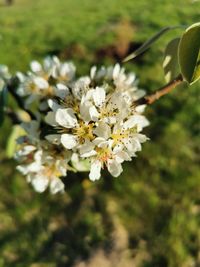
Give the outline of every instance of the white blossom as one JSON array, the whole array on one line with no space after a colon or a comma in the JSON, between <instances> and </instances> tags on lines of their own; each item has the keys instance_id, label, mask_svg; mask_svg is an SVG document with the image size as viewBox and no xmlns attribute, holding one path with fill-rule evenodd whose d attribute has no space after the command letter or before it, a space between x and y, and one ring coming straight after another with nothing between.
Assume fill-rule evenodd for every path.
<instances>
[{"instance_id":1,"label":"white blossom","mask_svg":"<svg viewBox=\"0 0 200 267\"><path fill-rule=\"evenodd\" d=\"M142 149L142 145L148 138L142 133L145 127L149 125L149 122L143 114L145 109L145 105L138 105L137 100L145 95L144 90L138 89L136 75L132 73L126 74L125 69L118 64L113 67L102 67L98 70L95 66L90 70L90 75L77 78L75 76L75 68L73 64L69 62L61 63L58 58L54 57L53 58L47 57L42 64L36 61L31 62L31 70L27 75L17 74L20 81L19 91L23 97L25 97L27 106L32 110L32 103L35 102L37 107L36 120L21 124L26 132L25 137L18 139L20 148L16 154L16 158L20 161L18 168L27 178L28 182L32 184L36 191L43 192L49 186L51 193L63 192L65 186L60 178L66 176L67 171L89 171L89 180L94 181L100 179L103 169L107 169L113 177L117 177L123 172L122 163L125 161L129 161Z\"/></svg>"}]
</instances>

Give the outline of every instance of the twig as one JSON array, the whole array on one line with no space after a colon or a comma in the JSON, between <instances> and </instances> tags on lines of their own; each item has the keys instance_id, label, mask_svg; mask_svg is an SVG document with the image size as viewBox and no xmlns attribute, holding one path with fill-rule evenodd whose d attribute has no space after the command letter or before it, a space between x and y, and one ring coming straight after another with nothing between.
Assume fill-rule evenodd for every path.
<instances>
[{"instance_id":1,"label":"twig","mask_svg":"<svg viewBox=\"0 0 200 267\"><path fill-rule=\"evenodd\" d=\"M180 73L177 77L167 84L159 89L154 93L152 95L146 96L142 98L137 101L137 104L149 104L149 105L153 103L161 97L169 93L177 86L183 82L183 78L181 74Z\"/></svg>"}]
</instances>

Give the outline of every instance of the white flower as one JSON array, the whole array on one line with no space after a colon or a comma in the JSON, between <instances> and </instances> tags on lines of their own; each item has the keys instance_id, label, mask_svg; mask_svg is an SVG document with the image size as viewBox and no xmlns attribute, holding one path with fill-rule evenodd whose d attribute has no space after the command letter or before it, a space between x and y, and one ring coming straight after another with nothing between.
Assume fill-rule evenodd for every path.
<instances>
[{"instance_id":1,"label":"white flower","mask_svg":"<svg viewBox=\"0 0 200 267\"><path fill-rule=\"evenodd\" d=\"M26 132L25 138L18 139L18 143L21 147L15 156L20 162L18 169L26 176L28 181L32 184L36 191L43 192L49 187L52 194L64 191L64 185L60 177L65 177L68 170L75 171L89 171L89 178L93 181L100 179L102 169L107 169L112 176L117 177L123 172L122 163L136 156L136 153L142 149L142 143L149 139L142 132L145 127L149 125L149 122L143 114L146 105L137 105L137 100L144 96L145 92L137 87L138 82L134 73L126 73L124 68L117 64L114 66L98 68L94 66L90 71L90 75L77 78L75 78L75 68L73 64L69 62L62 63L57 57L49 57L44 60L43 65L36 61L31 62L31 71L25 75L17 73L20 81L18 92L22 97L25 97L27 108L33 110L36 115L36 120L21 124Z\"/></svg>"},{"instance_id":2,"label":"white flower","mask_svg":"<svg viewBox=\"0 0 200 267\"><path fill-rule=\"evenodd\" d=\"M67 86L72 83L75 73L75 66L70 62L66 62L62 63L57 57L47 57L42 64L37 61L32 61L30 65L30 71L25 75L18 72L16 76L18 77L20 83L18 89L17 87L17 92L20 96L27 97L26 102L26 106L29 107L33 102L37 102L44 101L56 96L63 98L68 94L69 90ZM44 105L41 107L45 107Z\"/></svg>"},{"instance_id":3,"label":"white flower","mask_svg":"<svg viewBox=\"0 0 200 267\"><path fill-rule=\"evenodd\" d=\"M68 166L68 162L70 158L71 154L66 154L64 151L59 153L56 159L56 152L51 144L44 142L40 144L44 147L38 148L32 145L28 145L24 147L16 153L15 157L24 164L22 164L17 166L17 168L22 174L27 176L27 181L33 185L34 189L38 192L44 192L50 185L50 190L52 194L59 192L64 192L64 184L59 177L66 176Z\"/></svg>"}]
</instances>

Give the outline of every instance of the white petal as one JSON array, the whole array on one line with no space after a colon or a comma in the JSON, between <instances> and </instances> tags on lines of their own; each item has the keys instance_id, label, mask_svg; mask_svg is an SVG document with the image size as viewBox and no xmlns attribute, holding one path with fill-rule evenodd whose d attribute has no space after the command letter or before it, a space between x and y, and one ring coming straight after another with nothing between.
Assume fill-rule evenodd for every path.
<instances>
[{"instance_id":1,"label":"white petal","mask_svg":"<svg viewBox=\"0 0 200 267\"><path fill-rule=\"evenodd\" d=\"M90 109L92 105L91 102L87 101L84 102L80 104L80 111L81 117L85 122L89 122L91 119L90 113Z\"/></svg>"},{"instance_id":2,"label":"white petal","mask_svg":"<svg viewBox=\"0 0 200 267\"><path fill-rule=\"evenodd\" d=\"M34 80L35 85L40 89L47 89L49 86L48 82L44 79L40 77L35 77Z\"/></svg>"},{"instance_id":3,"label":"white petal","mask_svg":"<svg viewBox=\"0 0 200 267\"><path fill-rule=\"evenodd\" d=\"M132 85L136 78L136 77L135 73L130 73L126 80L126 84L128 85Z\"/></svg>"},{"instance_id":4,"label":"white petal","mask_svg":"<svg viewBox=\"0 0 200 267\"><path fill-rule=\"evenodd\" d=\"M81 146L79 150L81 155L81 157L88 157L92 156L96 154L96 151L94 149L94 144L91 142L87 140L86 140L84 144L82 145Z\"/></svg>"},{"instance_id":5,"label":"white petal","mask_svg":"<svg viewBox=\"0 0 200 267\"><path fill-rule=\"evenodd\" d=\"M76 69L74 64L70 62L66 63L63 63L61 66L60 71L60 75L62 76L66 76L64 77L68 78L68 80L73 78L73 77L75 73Z\"/></svg>"},{"instance_id":6,"label":"white petal","mask_svg":"<svg viewBox=\"0 0 200 267\"><path fill-rule=\"evenodd\" d=\"M63 78L65 75L67 79L67 75L69 71L69 67L68 63L63 63L60 68L60 74Z\"/></svg>"},{"instance_id":7,"label":"white petal","mask_svg":"<svg viewBox=\"0 0 200 267\"><path fill-rule=\"evenodd\" d=\"M101 107L105 101L105 95L106 97L105 89L101 87L96 87L93 93L93 97L95 104L97 107Z\"/></svg>"},{"instance_id":8,"label":"white petal","mask_svg":"<svg viewBox=\"0 0 200 267\"><path fill-rule=\"evenodd\" d=\"M77 126L77 120L75 115L73 109L69 108L65 109L58 109L56 112L55 118L57 123L62 126L66 128L75 128L73 127Z\"/></svg>"},{"instance_id":9,"label":"white petal","mask_svg":"<svg viewBox=\"0 0 200 267\"><path fill-rule=\"evenodd\" d=\"M31 164L25 165L21 165L17 166L17 170L21 172L23 175L27 175L29 173L35 173L41 171L41 170L43 167L41 165L41 161L36 162L36 161L32 162Z\"/></svg>"},{"instance_id":10,"label":"white petal","mask_svg":"<svg viewBox=\"0 0 200 267\"><path fill-rule=\"evenodd\" d=\"M15 168L24 175L27 175L29 173L29 169L27 165L19 165Z\"/></svg>"},{"instance_id":11,"label":"white petal","mask_svg":"<svg viewBox=\"0 0 200 267\"><path fill-rule=\"evenodd\" d=\"M55 101L51 99L48 99L48 104L50 108L54 111L55 111L62 108L62 106L60 105Z\"/></svg>"},{"instance_id":12,"label":"white petal","mask_svg":"<svg viewBox=\"0 0 200 267\"><path fill-rule=\"evenodd\" d=\"M61 137L61 142L65 148L70 149L74 148L77 144L77 140L76 136L69 134L62 134Z\"/></svg>"},{"instance_id":13,"label":"white petal","mask_svg":"<svg viewBox=\"0 0 200 267\"><path fill-rule=\"evenodd\" d=\"M67 175L67 171L68 163L70 159L71 157L71 153L65 153L65 158L63 159L57 159L56 162L56 169L60 172L60 176L65 176ZM70 154L70 158L69 157Z\"/></svg>"},{"instance_id":14,"label":"white petal","mask_svg":"<svg viewBox=\"0 0 200 267\"><path fill-rule=\"evenodd\" d=\"M54 180L53 178L50 184L50 192L53 194L55 194L59 192L64 192L64 187L65 187L63 182L59 179L58 178L54 178Z\"/></svg>"},{"instance_id":15,"label":"white petal","mask_svg":"<svg viewBox=\"0 0 200 267\"><path fill-rule=\"evenodd\" d=\"M139 113L143 113L145 111L146 105L144 104L142 105L140 105L135 108L135 111Z\"/></svg>"},{"instance_id":16,"label":"white petal","mask_svg":"<svg viewBox=\"0 0 200 267\"><path fill-rule=\"evenodd\" d=\"M91 79L94 79L97 69L97 67L95 66L93 66L90 71L90 75Z\"/></svg>"},{"instance_id":17,"label":"white petal","mask_svg":"<svg viewBox=\"0 0 200 267\"><path fill-rule=\"evenodd\" d=\"M136 90L134 93L133 97L133 101L136 101L144 96L146 93L144 90Z\"/></svg>"},{"instance_id":18,"label":"white petal","mask_svg":"<svg viewBox=\"0 0 200 267\"><path fill-rule=\"evenodd\" d=\"M43 150L41 149L39 149L35 152L34 157L35 161L40 162L41 162L41 159L43 154Z\"/></svg>"},{"instance_id":19,"label":"white petal","mask_svg":"<svg viewBox=\"0 0 200 267\"><path fill-rule=\"evenodd\" d=\"M76 81L72 89L72 92L75 97L80 100L80 98L81 100L83 95L88 89L88 87L90 83L91 82L89 77L82 77Z\"/></svg>"},{"instance_id":20,"label":"white petal","mask_svg":"<svg viewBox=\"0 0 200 267\"><path fill-rule=\"evenodd\" d=\"M93 131L95 135L96 134L99 137L101 137L105 139L106 140L110 137L111 133L111 129L110 129L109 125L103 122L99 122L99 123L95 130Z\"/></svg>"},{"instance_id":21,"label":"white petal","mask_svg":"<svg viewBox=\"0 0 200 267\"><path fill-rule=\"evenodd\" d=\"M149 121L144 116L140 115L135 115L131 116L124 124L123 127L125 129L129 129L135 127L133 126L137 126L138 131L140 131L145 127L149 125Z\"/></svg>"},{"instance_id":22,"label":"white petal","mask_svg":"<svg viewBox=\"0 0 200 267\"><path fill-rule=\"evenodd\" d=\"M120 151L122 152L118 152L115 157L116 161L119 163L121 163L125 161L130 161L131 159L129 155L124 151Z\"/></svg>"},{"instance_id":23,"label":"white petal","mask_svg":"<svg viewBox=\"0 0 200 267\"><path fill-rule=\"evenodd\" d=\"M118 119L123 119L128 116L127 115L129 111L129 106L128 108L127 103L124 98L122 94L120 93L113 93L110 99L109 104L112 110L113 109L117 108L121 111L120 112L118 115Z\"/></svg>"},{"instance_id":24,"label":"white petal","mask_svg":"<svg viewBox=\"0 0 200 267\"><path fill-rule=\"evenodd\" d=\"M82 158L88 158L97 154L98 153L94 150L91 150L82 154L81 155Z\"/></svg>"},{"instance_id":25,"label":"white petal","mask_svg":"<svg viewBox=\"0 0 200 267\"><path fill-rule=\"evenodd\" d=\"M113 79L114 79L118 78L120 71L120 66L121 65L117 64L114 66L113 73Z\"/></svg>"},{"instance_id":26,"label":"white petal","mask_svg":"<svg viewBox=\"0 0 200 267\"><path fill-rule=\"evenodd\" d=\"M89 177L91 181L99 180L101 176L101 162L97 160L96 160L91 163L91 167Z\"/></svg>"},{"instance_id":27,"label":"white petal","mask_svg":"<svg viewBox=\"0 0 200 267\"><path fill-rule=\"evenodd\" d=\"M41 72L42 71L42 67L40 63L37 61L32 61L30 65L32 71L35 72Z\"/></svg>"},{"instance_id":28,"label":"white petal","mask_svg":"<svg viewBox=\"0 0 200 267\"><path fill-rule=\"evenodd\" d=\"M57 134L49 134L51 135L46 135L45 138L46 140L53 144L59 145L61 141L60 142L61 135Z\"/></svg>"},{"instance_id":29,"label":"white petal","mask_svg":"<svg viewBox=\"0 0 200 267\"><path fill-rule=\"evenodd\" d=\"M21 83L22 83L26 80L26 76L22 73L21 72L17 72L16 75L17 79L18 78Z\"/></svg>"},{"instance_id":30,"label":"white petal","mask_svg":"<svg viewBox=\"0 0 200 267\"><path fill-rule=\"evenodd\" d=\"M63 99L69 94L69 90L68 87L60 83L56 85L56 91L55 89L56 96L61 97L59 98Z\"/></svg>"},{"instance_id":31,"label":"white petal","mask_svg":"<svg viewBox=\"0 0 200 267\"><path fill-rule=\"evenodd\" d=\"M81 100L81 101L85 101L86 100L91 101L93 98L93 94L95 90L96 89L91 89L89 90L88 90L86 94L85 94Z\"/></svg>"},{"instance_id":32,"label":"white petal","mask_svg":"<svg viewBox=\"0 0 200 267\"><path fill-rule=\"evenodd\" d=\"M109 172L110 172L112 176L117 177L120 175L123 170L121 164L116 161L112 159L109 159L107 163L107 167Z\"/></svg>"},{"instance_id":33,"label":"white petal","mask_svg":"<svg viewBox=\"0 0 200 267\"><path fill-rule=\"evenodd\" d=\"M31 182L34 188L37 192L41 193L45 191L48 185L49 181L47 177L43 176L41 176L37 175Z\"/></svg>"},{"instance_id":34,"label":"white petal","mask_svg":"<svg viewBox=\"0 0 200 267\"><path fill-rule=\"evenodd\" d=\"M97 121L100 115L95 106L93 104L89 109L89 113L91 118L93 121Z\"/></svg>"},{"instance_id":35,"label":"white petal","mask_svg":"<svg viewBox=\"0 0 200 267\"><path fill-rule=\"evenodd\" d=\"M124 149L124 145L122 143L118 143L118 144L114 146L113 151L114 154L116 154L120 152Z\"/></svg>"},{"instance_id":36,"label":"white petal","mask_svg":"<svg viewBox=\"0 0 200 267\"><path fill-rule=\"evenodd\" d=\"M137 139L140 143L143 143L147 141L148 140L150 139L145 135L137 133L133 134L132 137L133 139Z\"/></svg>"},{"instance_id":37,"label":"white petal","mask_svg":"<svg viewBox=\"0 0 200 267\"><path fill-rule=\"evenodd\" d=\"M123 142L125 143L124 144L130 154L134 156L135 154L135 152L140 151L141 151L142 147L138 139L132 139L128 141Z\"/></svg>"},{"instance_id":38,"label":"white petal","mask_svg":"<svg viewBox=\"0 0 200 267\"><path fill-rule=\"evenodd\" d=\"M55 112L50 112L52 111L48 112L45 118L45 122L50 125L54 126L58 125L58 124L55 119Z\"/></svg>"},{"instance_id":39,"label":"white petal","mask_svg":"<svg viewBox=\"0 0 200 267\"><path fill-rule=\"evenodd\" d=\"M93 143L97 146L102 143L106 142L106 140L104 138L98 137L94 139L93 142Z\"/></svg>"},{"instance_id":40,"label":"white petal","mask_svg":"<svg viewBox=\"0 0 200 267\"><path fill-rule=\"evenodd\" d=\"M115 124L117 120L116 117L112 116L108 117L103 118L103 121L106 123L111 124Z\"/></svg>"}]
</instances>

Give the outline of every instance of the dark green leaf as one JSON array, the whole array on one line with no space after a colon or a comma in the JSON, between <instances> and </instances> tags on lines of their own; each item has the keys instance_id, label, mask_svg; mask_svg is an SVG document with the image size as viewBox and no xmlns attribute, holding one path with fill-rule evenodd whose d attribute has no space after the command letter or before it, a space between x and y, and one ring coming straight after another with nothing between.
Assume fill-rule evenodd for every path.
<instances>
[{"instance_id":1,"label":"dark green leaf","mask_svg":"<svg viewBox=\"0 0 200 267\"><path fill-rule=\"evenodd\" d=\"M197 81L200 77L200 23L195 23L197 24L194 24L185 31L180 41L178 55L181 72L186 81L191 84Z\"/></svg>"},{"instance_id":2,"label":"dark green leaf","mask_svg":"<svg viewBox=\"0 0 200 267\"><path fill-rule=\"evenodd\" d=\"M163 63L163 67L166 81L169 82L174 78L180 73L179 69L178 60L178 48L180 40L180 38L176 38L169 42L165 50L164 60Z\"/></svg>"},{"instance_id":3,"label":"dark green leaf","mask_svg":"<svg viewBox=\"0 0 200 267\"><path fill-rule=\"evenodd\" d=\"M141 46L134 52L127 56L124 60L124 62L128 61L135 58L136 57L147 50L152 44L156 42L159 38L170 30L182 27L183 26L174 26L172 27L166 27L161 30L149 39Z\"/></svg>"}]
</instances>

